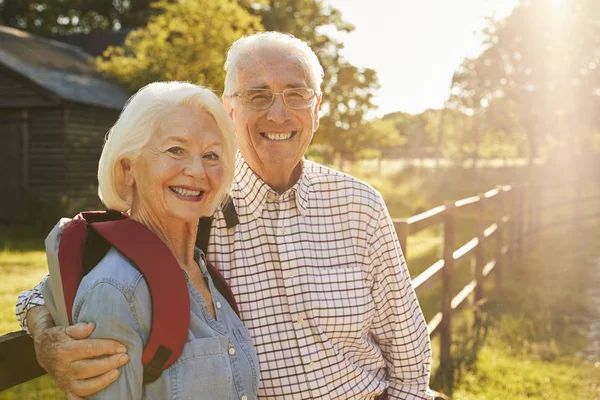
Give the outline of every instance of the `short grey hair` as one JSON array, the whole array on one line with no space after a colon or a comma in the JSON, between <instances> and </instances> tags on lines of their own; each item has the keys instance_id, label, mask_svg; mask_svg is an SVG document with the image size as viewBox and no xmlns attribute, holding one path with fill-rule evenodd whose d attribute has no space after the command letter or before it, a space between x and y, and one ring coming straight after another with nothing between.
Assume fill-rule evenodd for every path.
<instances>
[{"instance_id":1,"label":"short grey hair","mask_svg":"<svg viewBox=\"0 0 600 400\"><path fill-rule=\"evenodd\" d=\"M317 94L321 94L321 85L323 80L324 72L316 54L306 43L290 34L286 34L278 32L262 32L251 35L242 37L233 43L228 52L224 67L226 74L224 86L224 96L232 96L237 90L237 76L240 69L244 63L249 62L259 51L269 50L297 57L307 73L307 77L309 81L309 85Z\"/></svg>"},{"instance_id":2,"label":"short grey hair","mask_svg":"<svg viewBox=\"0 0 600 400\"><path fill-rule=\"evenodd\" d=\"M220 129L223 141L223 153L220 158L223 164L223 184L215 198L214 204L209 205L209 213L213 213L225 196L233 179L236 147L235 134L233 123L218 97L210 90L201 86L185 82L155 82L142 88L128 100L116 123L109 131L103 148L98 167L99 197L107 208L123 212L127 211L131 208L133 194L131 188L125 184L125 176L120 162L126 159L132 161L137 160L143 149L160 126L161 118L175 107L189 105L212 115Z\"/></svg>"}]
</instances>

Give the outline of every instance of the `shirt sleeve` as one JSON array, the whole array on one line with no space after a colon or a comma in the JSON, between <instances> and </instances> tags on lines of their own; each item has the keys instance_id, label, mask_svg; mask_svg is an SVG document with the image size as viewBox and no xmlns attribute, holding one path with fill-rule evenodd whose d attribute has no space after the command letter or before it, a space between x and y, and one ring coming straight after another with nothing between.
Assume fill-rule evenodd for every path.
<instances>
[{"instance_id":1,"label":"shirt sleeve","mask_svg":"<svg viewBox=\"0 0 600 400\"><path fill-rule=\"evenodd\" d=\"M427 326L411 282L410 276L389 214L382 200L382 208L369 244L369 255L374 273L373 297L375 304L375 314L371 332L379 345L386 363L389 385L387 391L390 399L414 400L434 400L428 387L431 367L431 347Z\"/></svg>"},{"instance_id":2,"label":"shirt sleeve","mask_svg":"<svg viewBox=\"0 0 600 400\"><path fill-rule=\"evenodd\" d=\"M94 322L96 327L91 336L92 338L111 339L117 340L126 346L130 361L119 368L120 372L119 378L108 387L86 398L99 400L110 399L141 399L143 395L143 367L141 359L144 345L139 321L136 311L135 304L139 302L134 299L127 299L123 292L112 283L100 281L92 286L83 294L82 301L76 301L76 309L80 309L74 316L74 323L83 322Z\"/></svg>"},{"instance_id":3,"label":"shirt sleeve","mask_svg":"<svg viewBox=\"0 0 600 400\"><path fill-rule=\"evenodd\" d=\"M16 307L16 318L23 330L30 334L28 326L27 313L30 309L36 306L41 306L45 305L42 289L49 275L46 275L33 289L20 293L17 298Z\"/></svg>"}]
</instances>

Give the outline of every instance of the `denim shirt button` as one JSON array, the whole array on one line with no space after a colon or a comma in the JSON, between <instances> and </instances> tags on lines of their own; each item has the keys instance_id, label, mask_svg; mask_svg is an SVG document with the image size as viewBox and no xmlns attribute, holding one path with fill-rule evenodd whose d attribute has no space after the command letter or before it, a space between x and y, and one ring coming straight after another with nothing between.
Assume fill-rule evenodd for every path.
<instances>
[{"instance_id":1,"label":"denim shirt button","mask_svg":"<svg viewBox=\"0 0 600 400\"><path fill-rule=\"evenodd\" d=\"M240 400L248 400L248 397L246 395L242 395L244 396L241 396Z\"/></svg>"},{"instance_id":2,"label":"denim shirt button","mask_svg":"<svg viewBox=\"0 0 600 400\"><path fill-rule=\"evenodd\" d=\"M236 351L234 347L232 346L230 346L228 350L229 354L233 356L234 355L236 354Z\"/></svg>"},{"instance_id":3,"label":"denim shirt button","mask_svg":"<svg viewBox=\"0 0 600 400\"><path fill-rule=\"evenodd\" d=\"M222 306L220 302L218 301L217 300L216 305L217 309L221 309Z\"/></svg>"}]
</instances>

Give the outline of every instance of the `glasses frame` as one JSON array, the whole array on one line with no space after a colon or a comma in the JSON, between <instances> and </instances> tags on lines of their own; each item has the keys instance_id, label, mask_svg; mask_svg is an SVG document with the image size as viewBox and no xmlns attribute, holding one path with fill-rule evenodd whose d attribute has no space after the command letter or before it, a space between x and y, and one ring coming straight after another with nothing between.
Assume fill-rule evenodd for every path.
<instances>
[{"instance_id":1,"label":"glasses frame","mask_svg":"<svg viewBox=\"0 0 600 400\"><path fill-rule=\"evenodd\" d=\"M254 110L261 111L268 110L274 104L275 98L278 95L282 96L282 99L285 106L290 109L299 110L309 108L315 103L310 104L316 98L317 94L312 88L304 87L297 87L295 88L288 88L280 92L275 92L270 89L248 89L241 92L235 92L231 97L238 97L242 102L244 106ZM286 100L285 93L293 90L297 90L300 89L307 90L313 93L306 100L310 102L305 107L292 107L288 105ZM270 102L267 106L263 107L257 107L245 100L244 95L250 91L260 91L271 92L273 95Z\"/></svg>"}]
</instances>

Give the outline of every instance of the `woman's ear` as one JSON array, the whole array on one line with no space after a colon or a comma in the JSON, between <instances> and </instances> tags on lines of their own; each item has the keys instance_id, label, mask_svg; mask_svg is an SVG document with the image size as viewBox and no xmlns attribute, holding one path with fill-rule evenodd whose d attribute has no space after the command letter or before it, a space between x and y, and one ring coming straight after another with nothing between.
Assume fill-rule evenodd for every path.
<instances>
[{"instance_id":1,"label":"woman's ear","mask_svg":"<svg viewBox=\"0 0 600 400\"><path fill-rule=\"evenodd\" d=\"M122 159L121 161L121 165L123 173L124 179L125 184L130 187L133 187L135 183L135 179L133 173L131 162L129 159Z\"/></svg>"}]
</instances>

